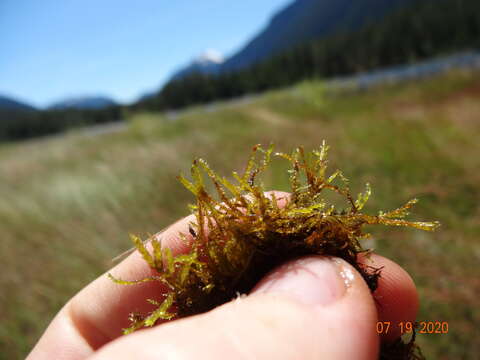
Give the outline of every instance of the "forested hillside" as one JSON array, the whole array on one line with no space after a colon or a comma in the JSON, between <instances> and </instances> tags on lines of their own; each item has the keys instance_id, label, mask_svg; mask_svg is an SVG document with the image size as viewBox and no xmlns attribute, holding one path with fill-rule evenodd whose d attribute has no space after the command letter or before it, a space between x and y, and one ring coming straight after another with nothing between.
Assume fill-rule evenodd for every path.
<instances>
[{"instance_id":1,"label":"forested hillside","mask_svg":"<svg viewBox=\"0 0 480 360\"><path fill-rule=\"evenodd\" d=\"M0 110L0 141L22 140L42 136L58 133L69 129L121 120L121 108L118 106L114 106L104 109L97 110L89 109L67 109L34 111Z\"/></svg>"},{"instance_id":2,"label":"forested hillside","mask_svg":"<svg viewBox=\"0 0 480 360\"><path fill-rule=\"evenodd\" d=\"M167 84L158 95L136 105L135 109L163 110L184 107L193 104L204 103L219 99L224 99L286 86L307 78L323 78L360 72L396 64L410 63L421 59L480 47L480 2L476 0L426 0L413 3L409 6L395 12L378 22L372 22L356 31L343 31L280 54L270 59L242 71L230 72L219 76L197 73Z\"/></svg>"},{"instance_id":3,"label":"forested hillside","mask_svg":"<svg viewBox=\"0 0 480 360\"><path fill-rule=\"evenodd\" d=\"M272 56L308 42L326 37L341 31L354 31L365 24L377 21L393 10L407 6L411 3L426 0L354 0L298 0L293 2L274 16L266 28L255 37L242 49L219 66L219 72L230 72L244 69L247 67L266 60Z\"/></svg>"}]
</instances>

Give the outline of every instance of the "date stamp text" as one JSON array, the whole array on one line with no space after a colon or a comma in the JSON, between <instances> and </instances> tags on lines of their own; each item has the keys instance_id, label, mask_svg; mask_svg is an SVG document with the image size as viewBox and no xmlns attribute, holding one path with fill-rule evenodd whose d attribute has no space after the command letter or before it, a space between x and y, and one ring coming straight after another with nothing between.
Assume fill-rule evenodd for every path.
<instances>
[{"instance_id":1,"label":"date stamp text","mask_svg":"<svg viewBox=\"0 0 480 360\"><path fill-rule=\"evenodd\" d=\"M418 334L447 334L449 330L449 326L448 322L444 321L425 321L413 322L407 321L403 322L399 322L395 324L389 321L379 321L376 325L376 330L378 334L387 334L392 331L395 326L397 326L401 334L411 333L415 329Z\"/></svg>"}]
</instances>

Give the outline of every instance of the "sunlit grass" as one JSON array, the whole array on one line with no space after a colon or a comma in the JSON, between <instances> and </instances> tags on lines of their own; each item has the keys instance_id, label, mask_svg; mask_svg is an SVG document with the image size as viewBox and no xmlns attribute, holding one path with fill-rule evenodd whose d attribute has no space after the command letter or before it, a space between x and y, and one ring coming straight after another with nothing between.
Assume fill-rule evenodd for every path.
<instances>
[{"instance_id":1,"label":"sunlit grass","mask_svg":"<svg viewBox=\"0 0 480 360\"><path fill-rule=\"evenodd\" d=\"M371 210L394 207L413 197L418 197L417 217L442 221L443 227L435 234L390 230L373 234L378 251L403 265L412 275L419 286L422 302L419 319L449 321L449 335L423 335L418 338L428 358L460 358L480 352L480 342L465 335L473 333L480 317L475 294L479 292L480 228L480 148L477 143L480 132L480 75L461 72L448 75L416 84L382 87L363 93L331 94L319 82L306 82L292 88L268 93L247 103L240 102L214 108L196 108L173 117L162 114L133 114L125 131L91 137L74 133L48 141L37 141L0 147L0 258L3 268L0 278L0 359L20 358L26 354L56 312L69 297L108 268L113 257L130 246L128 232L143 235L156 232L177 218L187 214L187 203L192 199L175 178L178 173L188 171L192 158L199 156L206 158L213 167L226 175L243 165L253 144L274 142L279 150L288 151L301 144L307 148L318 147L324 138L332 146L331 167L340 167L351 179L354 192L362 191L365 181L371 182L374 192ZM275 164L265 179L267 187L284 190L288 182L282 166Z\"/></svg>"}]
</instances>

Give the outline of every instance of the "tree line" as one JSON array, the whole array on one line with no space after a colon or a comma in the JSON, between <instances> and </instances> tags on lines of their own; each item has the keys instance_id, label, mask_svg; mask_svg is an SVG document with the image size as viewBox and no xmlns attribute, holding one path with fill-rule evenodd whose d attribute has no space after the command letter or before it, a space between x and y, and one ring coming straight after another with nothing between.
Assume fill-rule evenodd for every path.
<instances>
[{"instance_id":1,"label":"tree line","mask_svg":"<svg viewBox=\"0 0 480 360\"><path fill-rule=\"evenodd\" d=\"M21 140L58 133L69 129L115 121L120 121L122 110L120 106L113 106L104 109L94 110L69 109L36 111L32 110L0 110L0 141L4 141Z\"/></svg>"}]
</instances>

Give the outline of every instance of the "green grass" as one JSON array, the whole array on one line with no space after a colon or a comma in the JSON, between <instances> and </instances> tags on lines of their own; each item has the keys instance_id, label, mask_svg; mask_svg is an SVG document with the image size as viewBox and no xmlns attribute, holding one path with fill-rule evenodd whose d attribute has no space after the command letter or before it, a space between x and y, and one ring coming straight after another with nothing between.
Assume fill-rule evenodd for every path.
<instances>
[{"instance_id":1,"label":"green grass","mask_svg":"<svg viewBox=\"0 0 480 360\"><path fill-rule=\"evenodd\" d=\"M126 131L93 137L72 133L56 139L0 146L0 260L3 267L0 278L0 359L23 358L54 315L70 296L111 266L110 259L131 246L127 233L143 235L156 232L179 217L187 214L187 204L192 198L176 179L179 172L187 172L193 157L205 157L213 168L226 175L242 167L253 144L274 142L279 150L288 151L301 144L307 148L318 147L324 138L331 146L331 168L340 167L351 180L354 192L362 190L365 182L370 181L374 192L368 209L392 208L413 197L420 199L415 218L441 221L444 226L436 233L390 229L374 233L376 251L402 264L412 275L419 287L422 304L419 319L449 321L450 333L446 335L419 335L419 341L427 357L435 359L461 359L480 352L480 341L473 336L480 319L476 296L480 291L478 263L480 259L480 145L480 74L457 72L415 84L383 86L364 93L326 94L322 83L306 82L285 90L268 93L247 104L226 105L212 111L194 107L173 121L162 114L133 114ZM288 183L282 165L275 165L264 181L269 188L283 190Z\"/></svg>"}]
</instances>

